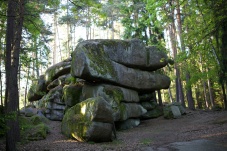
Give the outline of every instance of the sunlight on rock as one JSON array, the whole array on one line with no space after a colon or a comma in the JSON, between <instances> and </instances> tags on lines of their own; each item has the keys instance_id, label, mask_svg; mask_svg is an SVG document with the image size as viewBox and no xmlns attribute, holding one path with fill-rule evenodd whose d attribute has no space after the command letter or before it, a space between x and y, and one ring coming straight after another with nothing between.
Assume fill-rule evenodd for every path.
<instances>
[{"instance_id":1,"label":"sunlight on rock","mask_svg":"<svg viewBox=\"0 0 227 151\"><path fill-rule=\"evenodd\" d=\"M81 112L84 116L86 112L86 105L83 105L81 109Z\"/></svg>"}]
</instances>

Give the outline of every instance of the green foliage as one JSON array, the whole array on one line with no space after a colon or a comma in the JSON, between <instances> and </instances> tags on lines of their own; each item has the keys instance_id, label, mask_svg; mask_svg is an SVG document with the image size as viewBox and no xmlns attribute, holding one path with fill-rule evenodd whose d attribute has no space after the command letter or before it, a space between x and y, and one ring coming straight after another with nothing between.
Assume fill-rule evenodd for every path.
<instances>
[{"instance_id":1,"label":"green foliage","mask_svg":"<svg viewBox=\"0 0 227 151\"><path fill-rule=\"evenodd\" d=\"M49 130L48 126L43 122L45 122L47 123L48 121L49 120L44 117L42 119L42 117L35 115L31 117L29 117L19 116L19 121L21 136L23 141L25 141L32 140L30 141L36 140L45 139L47 134Z\"/></svg>"},{"instance_id":2,"label":"green foliage","mask_svg":"<svg viewBox=\"0 0 227 151\"><path fill-rule=\"evenodd\" d=\"M6 124L7 121L10 120L15 120L16 116L16 113L15 112L7 114L4 113L4 108L1 104L0 107L0 137L4 136L6 133L8 129L7 125Z\"/></svg>"}]
</instances>

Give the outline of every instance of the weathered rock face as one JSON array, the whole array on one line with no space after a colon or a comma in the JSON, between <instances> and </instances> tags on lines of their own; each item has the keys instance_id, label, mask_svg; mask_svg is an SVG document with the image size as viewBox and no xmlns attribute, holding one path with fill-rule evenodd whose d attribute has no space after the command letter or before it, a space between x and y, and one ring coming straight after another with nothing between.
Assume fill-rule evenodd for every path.
<instances>
[{"instance_id":1,"label":"weathered rock face","mask_svg":"<svg viewBox=\"0 0 227 151\"><path fill-rule=\"evenodd\" d=\"M110 40L90 40L79 43L72 55L72 68L71 72L73 76L87 80L92 81L104 81L115 84L121 86L142 91L151 91L168 88L170 84L170 80L169 77L151 72L150 71L157 69L167 64L166 58L168 58L163 54L158 52L154 49L150 48L146 48L141 41L137 40L128 41ZM151 56L156 55L156 58Z\"/></svg>"},{"instance_id":2,"label":"weathered rock face","mask_svg":"<svg viewBox=\"0 0 227 151\"><path fill-rule=\"evenodd\" d=\"M65 104L69 107L71 107L82 101L82 91L83 85L81 84L71 84L69 85L65 85L63 88L63 97Z\"/></svg>"},{"instance_id":3,"label":"weathered rock face","mask_svg":"<svg viewBox=\"0 0 227 151\"><path fill-rule=\"evenodd\" d=\"M180 118L181 116L182 115L186 113L185 109L184 108L180 103L174 102L174 103L166 105L163 110L164 116L164 118L169 119L176 118Z\"/></svg>"},{"instance_id":4,"label":"weathered rock face","mask_svg":"<svg viewBox=\"0 0 227 151\"><path fill-rule=\"evenodd\" d=\"M58 85L60 86L55 87L55 88L50 90L47 95L44 96L39 102L40 104L38 105L42 108L46 108L45 113L46 117L52 120L62 120L64 114L65 104L62 99L62 86Z\"/></svg>"},{"instance_id":5,"label":"weathered rock face","mask_svg":"<svg viewBox=\"0 0 227 151\"><path fill-rule=\"evenodd\" d=\"M101 96L104 98L108 98L108 100L112 99L114 101L119 103L122 102L132 102L137 103L141 100L139 100L138 92L130 89L124 88L117 86L105 84L91 84L88 83L84 84L82 92L83 98L86 99L92 97Z\"/></svg>"},{"instance_id":6,"label":"weathered rock face","mask_svg":"<svg viewBox=\"0 0 227 151\"><path fill-rule=\"evenodd\" d=\"M34 82L34 84L29 91L29 101L38 101L38 107L43 109L45 111L44 113L47 118L53 120L57 120L61 121L64 115L64 113L67 107L70 107L74 105L79 102L75 102L71 97L75 94L70 94L69 91L71 92L71 91L67 89L67 86L71 84L76 82L75 78L71 76L70 72L71 64L71 58L68 59L63 61L59 63L48 68L45 74L39 77L41 78L37 81L39 82ZM62 88L64 87L65 89Z\"/></svg>"},{"instance_id":7,"label":"weathered rock face","mask_svg":"<svg viewBox=\"0 0 227 151\"><path fill-rule=\"evenodd\" d=\"M170 84L170 78L164 75L155 73L155 70L159 69L167 65L168 61L167 56L163 53L159 51L154 47L145 47L142 41L138 40L90 40L79 43L72 55L72 60L68 59L48 68L43 78L42 83L47 94L43 94L39 97L35 97L36 92L32 93L31 101L38 100L40 108L44 109L44 115L49 119L62 121L62 131L66 136L75 138L80 141L89 141L100 142L112 140L112 131L115 125L117 129L127 129L135 127L139 125L141 119L148 119L158 117L163 114L162 108L157 105L154 91L157 90L168 88Z\"/></svg>"},{"instance_id":8,"label":"weathered rock face","mask_svg":"<svg viewBox=\"0 0 227 151\"><path fill-rule=\"evenodd\" d=\"M101 97L97 97L95 98L90 98L80 103L79 103L68 110L67 111L62 121L62 131L66 136L75 138L80 141L92 141L96 142L111 141L112 139L113 120L112 113L112 109L109 103L106 101Z\"/></svg>"},{"instance_id":9,"label":"weathered rock face","mask_svg":"<svg viewBox=\"0 0 227 151\"><path fill-rule=\"evenodd\" d=\"M28 100L31 101L35 101L41 99L44 94L45 96L45 94L47 91L45 83L45 79L44 75L41 75L37 81L33 81L32 85L28 93Z\"/></svg>"},{"instance_id":10,"label":"weathered rock face","mask_svg":"<svg viewBox=\"0 0 227 151\"><path fill-rule=\"evenodd\" d=\"M62 62L56 64L47 69L45 73L45 80L47 85L51 83L51 81L52 81L63 75L65 75L69 73L71 68L71 58L66 60L65 60Z\"/></svg>"},{"instance_id":11,"label":"weathered rock face","mask_svg":"<svg viewBox=\"0 0 227 151\"><path fill-rule=\"evenodd\" d=\"M140 119L128 119L124 121L120 121L115 123L117 131L118 130L124 130L136 127L140 124Z\"/></svg>"},{"instance_id":12,"label":"weathered rock face","mask_svg":"<svg viewBox=\"0 0 227 151\"><path fill-rule=\"evenodd\" d=\"M143 114L147 112L146 111L139 103L139 99L138 92L128 89L116 86L104 84L93 84L93 85L86 83L83 87L82 93L83 99L87 99L92 97L96 97L100 96L104 98L105 100L109 102L113 110L113 113L114 121L122 121L127 119L131 117L139 117Z\"/></svg>"},{"instance_id":13,"label":"weathered rock face","mask_svg":"<svg viewBox=\"0 0 227 151\"><path fill-rule=\"evenodd\" d=\"M153 71L161 68L167 65L167 55L159 51L158 51L156 47L145 47L144 43L140 40L136 39L130 40L109 40L105 39L105 40L100 39L98 40L91 40L85 41L79 44L76 49L75 51L80 50L86 50L87 55L91 54L90 53L89 51L93 51L95 58L98 54L100 58L101 57L108 58L108 60L110 60L126 66L128 67L135 68L143 70Z\"/></svg>"}]
</instances>

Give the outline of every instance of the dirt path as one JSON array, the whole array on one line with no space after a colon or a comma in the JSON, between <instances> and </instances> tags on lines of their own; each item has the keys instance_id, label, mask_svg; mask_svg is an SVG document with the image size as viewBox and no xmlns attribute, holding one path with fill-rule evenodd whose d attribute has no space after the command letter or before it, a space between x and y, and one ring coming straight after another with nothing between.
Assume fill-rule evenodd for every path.
<instances>
[{"instance_id":1,"label":"dirt path","mask_svg":"<svg viewBox=\"0 0 227 151\"><path fill-rule=\"evenodd\" d=\"M50 122L50 128L51 132L45 140L39 141L35 141L24 145L20 145L20 150L25 151L35 150L40 151L61 151L65 150L70 151L81 151L114 150L130 151L133 150L146 150L147 146L152 146L154 149L167 144L175 142L187 141L201 139L206 139L214 141L224 145L226 144L227 136L227 112L223 111L217 112L194 111L189 113L179 119L167 120L162 117L155 119L146 120L141 122L141 123L138 127L131 129L117 132L117 139L112 142L106 143L99 143L95 144L91 143L82 143L75 140L69 139L62 135L60 131L60 127L61 123L54 121Z\"/></svg>"}]
</instances>

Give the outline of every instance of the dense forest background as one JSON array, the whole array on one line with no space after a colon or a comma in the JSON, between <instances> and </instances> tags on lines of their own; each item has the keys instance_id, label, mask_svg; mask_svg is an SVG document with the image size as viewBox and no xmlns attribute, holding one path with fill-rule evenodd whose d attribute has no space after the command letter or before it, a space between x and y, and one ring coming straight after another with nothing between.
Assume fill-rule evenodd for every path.
<instances>
[{"instance_id":1,"label":"dense forest background","mask_svg":"<svg viewBox=\"0 0 227 151\"><path fill-rule=\"evenodd\" d=\"M192 0L190 1L180 0L74 0L1 0L0 5L0 73L1 78L0 85L0 101L1 107L5 107L6 114L17 110L27 103L27 93L32 81L38 78L45 70L49 66L69 57L79 41L96 38L103 39L126 39L137 38L142 40L147 45L155 45L159 47L161 51L165 51L171 60L169 65L161 71L170 77L172 81L171 86L168 90L161 90L156 93L160 102L181 102L183 106L193 110L197 108L202 109L227 109L226 91L227 87L227 0ZM12 127L16 130L15 123L8 122L8 126ZM15 137L13 139L17 140L19 138ZM10 138L10 131L8 135Z\"/></svg>"},{"instance_id":2,"label":"dense forest background","mask_svg":"<svg viewBox=\"0 0 227 151\"><path fill-rule=\"evenodd\" d=\"M163 0L158 2L151 0L126 0L122 1L114 0L88 0L84 1L76 0L52 1L36 0L34 1L24 0L24 10L22 33L20 48L18 72L18 79L20 100L21 108L27 99L26 95L32 80L37 79L45 70L49 66L69 57L79 41L89 39L115 39L126 39L137 38L142 40L147 45L155 45L159 47L161 51L165 51L174 62L160 72L164 72L172 78L172 84L168 91L163 90L159 92L162 96L161 100L166 102L175 101L180 102L191 109L199 108L204 109L221 108L225 108L226 100L227 40L227 17L225 13L227 9L226 1L222 0L215 0L211 1L201 0L186 1L178 0ZM6 104L5 100L6 82L6 60L7 48L6 44L7 40L7 17L11 17L7 13L7 1L1 1L0 16L0 41L1 57L0 64L1 68L0 73L1 79L0 83L1 91L1 105Z\"/></svg>"}]
</instances>

